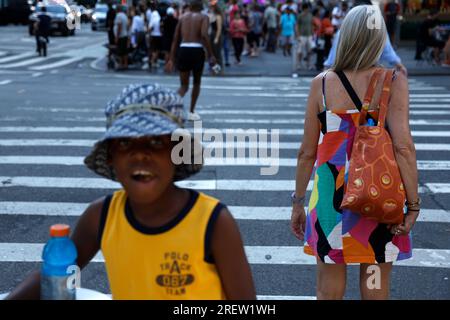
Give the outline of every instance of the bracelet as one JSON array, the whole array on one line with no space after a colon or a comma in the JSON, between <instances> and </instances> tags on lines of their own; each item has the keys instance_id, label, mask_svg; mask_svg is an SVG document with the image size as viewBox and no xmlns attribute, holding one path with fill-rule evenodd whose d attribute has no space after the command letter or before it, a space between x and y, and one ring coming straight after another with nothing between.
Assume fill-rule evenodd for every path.
<instances>
[{"instance_id":1,"label":"bracelet","mask_svg":"<svg viewBox=\"0 0 450 320\"><path fill-rule=\"evenodd\" d=\"M412 206L416 206L421 204L421 199L419 196L418 199L414 201L410 202L409 201L405 201L405 204L407 207Z\"/></svg>"},{"instance_id":2,"label":"bracelet","mask_svg":"<svg viewBox=\"0 0 450 320\"><path fill-rule=\"evenodd\" d=\"M305 197L305 196L300 197L296 197L295 192L295 191L291 194L292 204L295 204L304 205Z\"/></svg>"}]
</instances>

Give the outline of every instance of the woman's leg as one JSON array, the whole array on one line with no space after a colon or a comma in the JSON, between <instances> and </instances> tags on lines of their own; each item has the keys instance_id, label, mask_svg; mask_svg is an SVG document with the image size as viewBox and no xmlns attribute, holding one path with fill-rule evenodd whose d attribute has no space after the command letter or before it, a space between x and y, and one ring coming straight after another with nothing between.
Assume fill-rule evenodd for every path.
<instances>
[{"instance_id":1,"label":"woman's leg","mask_svg":"<svg viewBox=\"0 0 450 320\"><path fill-rule=\"evenodd\" d=\"M379 264L360 264L360 285L361 299L366 300L385 300L389 299L390 287L390 276L392 268L392 263L383 263Z\"/></svg>"},{"instance_id":2,"label":"woman's leg","mask_svg":"<svg viewBox=\"0 0 450 320\"><path fill-rule=\"evenodd\" d=\"M232 38L232 44L234 49L235 59L236 57L236 62L239 62L238 47L239 46L238 42L238 38Z\"/></svg>"},{"instance_id":3,"label":"woman's leg","mask_svg":"<svg viewBox=\"0 0 450 320\"><path fill-rule=\"evenodd\" d=\"M241 56L243 49L244 43L244 39L242 38L233 38L233 44L234 46L236 59L239 64L241 61Z\"/></svg>"},{"instance_id":4,"label":"woman's leg","mask_svg":"<svg viewBox=\"0 0 450 320\"><path fill-rule=\"evenodd\" d=\"M318 257L317 259L317 300L342 300L345 293L346 281L346 264L326 264L322 262Z\"/></svg>"}]
</instances>

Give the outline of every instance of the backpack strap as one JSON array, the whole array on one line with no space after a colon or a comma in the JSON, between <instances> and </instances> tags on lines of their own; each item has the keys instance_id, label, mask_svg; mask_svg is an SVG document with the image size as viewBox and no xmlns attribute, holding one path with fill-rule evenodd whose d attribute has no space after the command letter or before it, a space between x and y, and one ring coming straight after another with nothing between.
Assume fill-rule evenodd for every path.
<instances>
[{"instance_id":1,"label":"backpack strap","mask_svg":"<svg viewBox=\"0 0 450 320\"><path fill-rule=\"evenodd\" d=\"M370 105L379 79L382 72L382 68L377 68L373 73L371 77L370 82L365 95L361 110L360 119L359 125L360 124L361 125L365 123L366 123L366 119L368 111Z\"/></svg>"},{"instance_id":2,"label":"backpack strap","mask_svg":"<svg viewBox=\"0 0 450 320\"><path fill-rule=\"evenodd\" d=\"M378 122L378 126L383 127L384 127L387 110L390 94L390 90L393 77L393 69L388 69L386 73L384 80L383 87L380 100L380 106Z\"/></svg>"},{"instance_id":3,"label":"backpack strap","mask_svg":"<svg viewBox=\"0 0 450 320\"><path fill-rule=\"evenodd\" d=\"M342 70L338 70L340 71L336 71L336 73L341 81L343 85L353 102L356 107L361 112L362 104L358 96L354 90L345 74Z\"/></svg>"},{"instance_id":4,"label":"backpack strap","mask_svg":"<svg viewBox=\"0 0 450 320\"><path fill-rule=\"evenodd\" d=\"M325 87L325 78L327 74L330 71L328 70L326 71L325 72L322 77L322 100L324 108L324 110L327 110L328 109L326 104Z\"/></svg>"}]
</instances>

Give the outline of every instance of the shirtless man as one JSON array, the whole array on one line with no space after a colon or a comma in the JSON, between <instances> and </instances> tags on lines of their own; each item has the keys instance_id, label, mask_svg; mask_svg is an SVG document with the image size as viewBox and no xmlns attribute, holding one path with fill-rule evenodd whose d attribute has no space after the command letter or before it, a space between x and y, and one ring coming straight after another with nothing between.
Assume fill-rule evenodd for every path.
<instances>
[{"instance_id":1,"label":"shirtless man","mask_svg":"<svg viewBox=\"0 0 450 320\"><path fill-rule=\"evenodd\" d=\"M168 71L172 71L175 59L175 55L177 55L177 68L180 72L180 87L177 93L183 98L189 89L189 80L191 70L193 74L193 86L191 98L190 112L187 119L193 121L200 120L200 116L194 111L195 107L200 91L201 80L205 59L205 48L210 58L210 63L215 64L216 60L212 52L212 48L210 43L208 34L209 20L208 16L201 13L203 5L201 0L191 0L190 5L190 11L181 16L176 28L171 48L170 57L167 66Z\"/></svg>"}]
</instances>

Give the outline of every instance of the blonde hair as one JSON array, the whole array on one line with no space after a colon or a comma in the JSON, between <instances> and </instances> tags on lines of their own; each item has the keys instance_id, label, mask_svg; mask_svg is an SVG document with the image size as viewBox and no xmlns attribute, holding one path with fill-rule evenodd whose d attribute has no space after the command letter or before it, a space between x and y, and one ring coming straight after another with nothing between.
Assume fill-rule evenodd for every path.
<instances>
[{"instance_id":1,"label":"blonde hair","mask_svg":"<svg viewBox=\"0 0 450 320\"><path fill-rule=\"evenodd\" d=\"M382 53L387 37L387 32L384 20L380 10L377 6L367 5L359 5L350 10L344 19L340 29L340 34L338 42L335 61L331 68L333 71L348 70L364 70L378 64L378 61Z\"/></svg>"}]
</instances>

